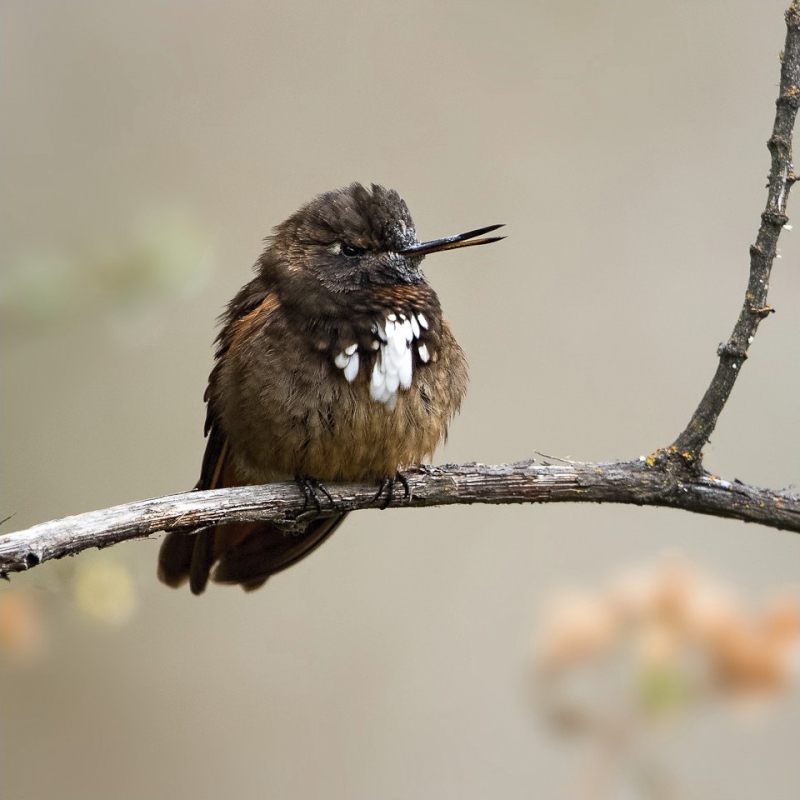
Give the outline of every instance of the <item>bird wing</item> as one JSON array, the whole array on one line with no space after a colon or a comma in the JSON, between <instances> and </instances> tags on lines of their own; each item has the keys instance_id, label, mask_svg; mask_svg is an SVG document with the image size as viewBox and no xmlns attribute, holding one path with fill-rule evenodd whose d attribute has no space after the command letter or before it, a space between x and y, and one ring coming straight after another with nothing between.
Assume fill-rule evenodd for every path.
<instances>
[{"instance_id":1,"label":"bird wing","mask_svg":"<svg viewBox=\"0 0 800 800\"><path fill-rule=\"evenodd\" d=\"M287 532L284 528L269 522L253 522L233 523L203 528L187 533L170 533L163 542L159 556L159 578L168 585L177 587L189 579L191 591L197 595L203 592L210 577L215 582L240 584L247 592L258 588L273 574L289 567L308 555L327 539L340 525L345 514L312 520L302 531ZM216 403L221 361L229 349L237 331L237 323L269 299L269 292L254 291L245 287L230 304L224 318L225 324L217 340L216 360L204 398L207 404L205 431L207 441L197 491L244 485L236 474L228 439L221 423Z\"/></svg>"}]
</instances>

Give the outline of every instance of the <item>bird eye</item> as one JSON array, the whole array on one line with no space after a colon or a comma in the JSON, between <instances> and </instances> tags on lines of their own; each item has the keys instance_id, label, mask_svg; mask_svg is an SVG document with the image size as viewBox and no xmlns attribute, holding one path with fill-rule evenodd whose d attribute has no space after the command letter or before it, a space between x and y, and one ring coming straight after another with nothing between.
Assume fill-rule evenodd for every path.
<instances>
[{"instance_id":1,"label":"bird eye","mask_svg":"<svg viewBox=\"0 0 800 800\"><path fill-rule=\"evenodd\" d=\"M351 258L356 257L361 255L365 252L364 248L360 248L349 244L341 244L341 252L345 257Z\"/></svg>"}]
</instances>

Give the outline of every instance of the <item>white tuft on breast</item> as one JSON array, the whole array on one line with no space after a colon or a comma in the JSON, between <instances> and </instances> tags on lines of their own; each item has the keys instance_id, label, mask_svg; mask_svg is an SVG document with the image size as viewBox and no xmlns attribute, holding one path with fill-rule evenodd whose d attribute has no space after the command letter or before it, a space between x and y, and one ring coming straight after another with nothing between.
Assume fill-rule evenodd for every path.
<instances>
[{"instance_id":1,"label":"white tuft on breast","mask_svg":"<svg viewBox=\"0 0 800 800\"><path fill-rule=\"evenodd\" d=\"M334 364L339 368L343 370L344 376L348 382L353 382L358 374L360 363L360 359L357 350L357 344L354 343L338 354L334 359Z\"/></svg>"},{"instance_id":2,"label":"white tuft on breast","mask_svg":"<svg viewBox=\"0 0 800 800\"><path fill-rule=\"evenodd\" d=\"M413 315L409 317L402 313L389 313L382 324L377 322L374 329L380 338L373 343L374 348L379 350L372 372L370 384L370 393L373 400L384 403L389 410L394 410L399 389L409 389L412 383L413 373L413 344L421 335L421 327L428 328L427 322L422 315ZM420 344L418 351L422 361L428 361L427 348Z\"/></svg>"},{"instance_id":3,"label":"white tuft on breast","mask_svg":"<svg viewBox=\"0 0 800 800\"><path fill-rule=\"evenodd\" d=\"M419 360L426 364L431 358L426 345L418 341L423 330L428 328L427 320L420 314L389 313L382 322L375 322L370 329L375 336L371 344L372 351L377 351L370 381L370 395L373 400L383 403L390 410L395 409L398 390L408 390L412 385L414 357L413 348L416 341ZM360 357L357 343L351 343L335 356L334 363L342 371L346 380L351 383L358 377L360 366Z\"/></svg>"},{"instance_id":4,"label":"white tuft on breast","mask_svg":"<svg viewBox=\"0 0 800 800\"><path fill-rule=\"evenodd\" d=\"M349 360L349 362L344 368L344 376L348 382L353 382L358 374L360 361L358 353L354 351Z\"/></svg>"}]
</instances>

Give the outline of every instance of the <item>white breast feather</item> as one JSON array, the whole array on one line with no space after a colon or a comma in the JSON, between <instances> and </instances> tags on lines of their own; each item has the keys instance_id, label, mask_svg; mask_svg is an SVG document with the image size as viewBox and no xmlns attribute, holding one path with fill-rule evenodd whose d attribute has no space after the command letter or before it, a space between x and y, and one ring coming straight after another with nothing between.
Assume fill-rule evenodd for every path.
<instances>
[{"instance_id":1,"label":"white breast feather","mask_svg":"<svg viewBox=\"0 0 800 800\"><path fill-rule=\"evenodd\" d=\"M398 389L409 389L412 383L413 371L413 347L415 340L419 339L423 329L427 330L429 324L422 314L412 315L408 318L403 314L389 313L383 323L377 323L371 328L376 337L372 344L372 350L378 350L370 381L370 394L372 399L385 404L390 411L395 409ZM353 382L358 374L360 363L357 344L353 343L336 355L334 362L338 368L342 369L347 382ZM429 358L427 347L423 344L418 344L418 351L421 361L427 362Z\"/></svg>"}]
</instances>

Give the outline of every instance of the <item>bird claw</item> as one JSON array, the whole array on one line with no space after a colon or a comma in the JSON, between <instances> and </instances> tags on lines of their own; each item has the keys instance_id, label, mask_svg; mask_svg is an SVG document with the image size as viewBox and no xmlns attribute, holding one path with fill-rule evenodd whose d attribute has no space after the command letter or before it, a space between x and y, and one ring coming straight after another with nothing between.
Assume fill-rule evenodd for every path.
<instances>
[{"instance_id":1,"label":"bird claw","mask_svg":"<svg viewBox=\"0 0 800 800\"><path fill-rule=\"evenodd\" d=\"M393 502L395 495L395 484L400 483L403 488L406 500L410 499L411 495L409 484L407 479L402 473L398 472L394 477L389 478L385 478L380 481L378 490L376 494L372 499L372 503L377 502L385 492L387 497L379 506L380 510L384 510Z\"/></svg>"},{"instance_id":2,"label":"bird claw","mask_svg":"<svg viewBox=\"0 0 800 800\"><path fill-rule=\"evenodd\" d=\"M322 495L329 503L332 509L335 505L334 501L324 484L313 478L307 476L297 475L295 480L304 496L304 505L301 514L307 512L312 502L317 513L323 511L319 495Z\"/></svg>"}]
</instances>

